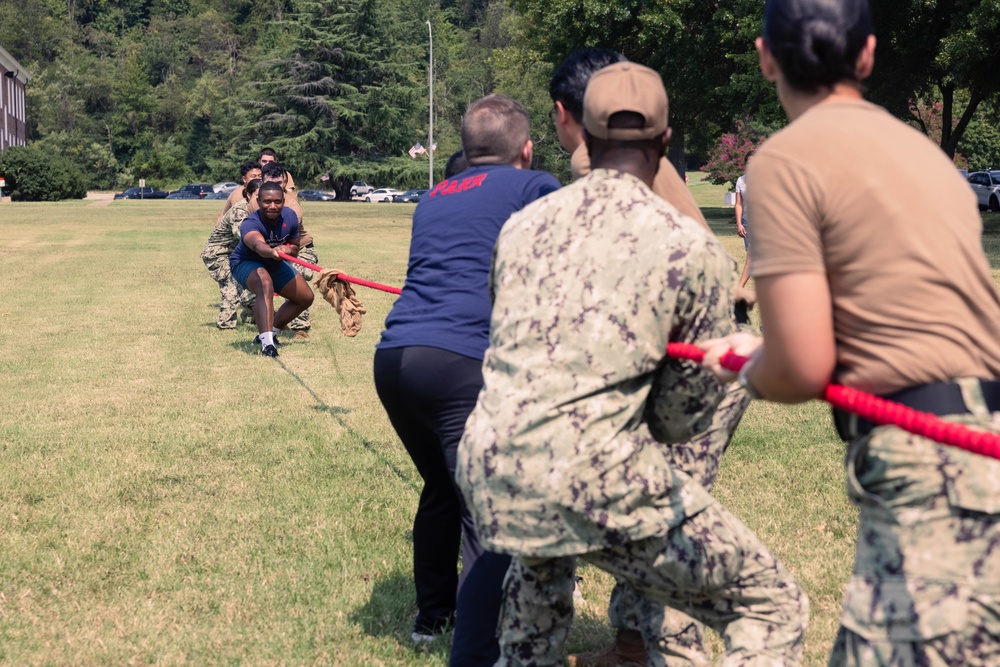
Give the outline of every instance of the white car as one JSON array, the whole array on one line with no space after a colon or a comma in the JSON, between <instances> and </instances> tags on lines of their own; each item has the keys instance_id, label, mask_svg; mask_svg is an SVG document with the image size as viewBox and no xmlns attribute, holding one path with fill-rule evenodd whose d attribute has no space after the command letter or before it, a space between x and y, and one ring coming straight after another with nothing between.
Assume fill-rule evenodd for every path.
<instances>
[{"instance_id":1,"label":"white car","mask_svg":"<svg viewBox=\"0 0 1000 667\"><path fill-rule=\"evenodd\" d=\"M359 197L373 192L375 188L362 181L355 181L350 190L350 197Z\"/></svg>"},{"instance_id":2,"label":"white car","mask_svg":"<svg viewBox=\"0 0 1000 667\"><path fill-rule=\"evenodd\" d=\"M400 191L390 188L381 188L375 190L369 194L365 195L364 201L369 202L392 202L395 196L402 194Z\"/></svg>"},{"instance_id":3,"label":"white car","mask_svg":"<svg viewBox=\"0 0 1000 667\"><path fill-rule=\"evenodd\" d=\"M988 209L994 212L1000 212L1000 171L982 171L974 172L969 175L967 180L976 194L979 207L983 210Z\"/></svg>"},{"instance_id":4,"label":"white car","mask_svg":"<svg viewBox=\"0 0 1000 667\"><path fill-rule=\"evenodd\" d=\"M212 185L213 192L217 193L222 192L230 192L236 189L239 185L233 182L220 182Z\"/></svg>"}]
</instances>

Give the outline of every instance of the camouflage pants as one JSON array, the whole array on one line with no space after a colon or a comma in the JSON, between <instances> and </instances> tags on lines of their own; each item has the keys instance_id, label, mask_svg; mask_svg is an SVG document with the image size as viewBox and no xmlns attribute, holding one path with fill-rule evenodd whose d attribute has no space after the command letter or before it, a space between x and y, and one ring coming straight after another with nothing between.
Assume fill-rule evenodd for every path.
<instances>
[{"instance_id":1,"label":"camouflage pants","mask_svg":"<svg viewBox=\"0 0 1000 667\"><path fill-rule=\"evenodd\" d=\"M287 328L296 331L300 330L307 331L311 328L310 315L308 308L290 322ZM314 248L303 247L299 249L298 258L315 265L318 265L318 257ZM303 276L308 284L313 278L314 274L313 270L291 262L292 267Z\"/></svg>"},{"instance_id":2,"label":"camouflage pants","mask_svg":"<svg viewBox=\"0 0 1000 667\"><path fill-rule=\"evenodd\" d=\"M717 475L720 461L750 401L745 391L736 382L728 385L728 392L716 411L710 426L706 431L689 441L668 447L671 462L676 468L685 472L695 481L710 491ZM701 667L711 664L711 659L704 646L703 626L684 613L668 607L662 610L662 621L656 644L647 644L650 651L659 651L665 667ZM612 590L608 613L612 627L639 631L641 627L636 609L643 602L631 586L619 581Z\"/></svg>"},{"instance_id":3,"label":"camouflage pants","mask_svg":"<svg viewBox=\"0 0 1000 667\"><path fill-rule=\"evenodd\" d=\"M926 667L1000 665L1000 462L914 436L892 427L883 427L853 441L846 460L849 497L860 507L860 522L854 571L846 589L839 632L829 661L830 666ZM948 419L973 424L978 428L1000 433L1000 413L989 414L976 381L960 380L964 399L972 414Z\"/></svg>"},{"instance_id":4,"label":"camouflage pants","mask_svg":"<svg viewBox=\"0 0 1000 667\"><path fill-rule=\"evenodd\" d=\"M244 310L243 318L247 319L246 310L251 310L250 319L252 321L253 294L239 285L231 273L228 254L222 255L214 254L210 246L206 246L202 254L202 258L212 277L218 283L220 291L219 313L216 326L220 329L232 329L236 327L241 305Z\"/></svg>"},{"instance_id":5,"label":"camouflage pants","mask_svg":"<svg viewBox=\"0 0 1000 667\"><path fill-rule=\"evenodd\" d=\"M808 599L790 574L749 529L714 500L708 507L660 537L654 537L583 555L582 559L614 575L640 593L635 612L646 646L660 647L665 606L677 608L722 634L727 647L726 666L788 667L801 662L803 633L808 621ZM506 597L500 623L501 658L495 667L549 667L563 664L563 647L572 621L575 557L515 559L505 581ZM648 665L663 667L666 663L660 652L650 651Z\"/></svg>"}]
</instances>

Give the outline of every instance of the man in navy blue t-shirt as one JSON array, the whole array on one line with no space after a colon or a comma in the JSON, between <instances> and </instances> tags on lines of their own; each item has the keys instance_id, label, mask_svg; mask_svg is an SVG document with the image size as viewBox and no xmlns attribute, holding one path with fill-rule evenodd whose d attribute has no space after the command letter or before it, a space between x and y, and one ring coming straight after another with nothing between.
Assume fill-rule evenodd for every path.
<instances>
[{"instance_id":1,"label":"man in navy blue t-shirt","mask_svg":"<svg viewBox=\"0 0 1000 667\"><path fill-rule=\"evenodd\" d=\"M453 481L457 446L482 384L481 363L488 344L491 308L488 279L494 246L501 228L511 214L561 186L551 174L529 170L533 154L527 113L518 102L493 94L470 104L463 121L462 142L469 169L441 182L422 198L414 213L409 262L405 284L388 317L374 359L376 389L392 423L424 481L413 529L415 583L418 613L413 632L414 642L433 641L434 636L455 622L451 664L472 667L492 665L499 656L495 631L509 557L483 552L463 500ZM455 570L461 541L463 566L461 584Z\"/></svg>"},{"instance_id":2,"label":"man in navy blue t-shirt","mask_svg":"<svg viewBox=\"0 0 1000 667\"><path fill-rule=\"evenodd\" d=\"M262 356L278 357L274 335L313 303L314 295L304 278L280 258L279 251L295 257L298 253L299 231L298 217L292 210L284 207L284 192L280 184L266 181L258 191L259 209L244 220L240 227L241 240L230 256L231 272L238 283L255 294L254 313L259 333L256 341L260 343ZM285 298L285 302L275 313L272 296L276 293Z\"/></svg>"}]
</instances>

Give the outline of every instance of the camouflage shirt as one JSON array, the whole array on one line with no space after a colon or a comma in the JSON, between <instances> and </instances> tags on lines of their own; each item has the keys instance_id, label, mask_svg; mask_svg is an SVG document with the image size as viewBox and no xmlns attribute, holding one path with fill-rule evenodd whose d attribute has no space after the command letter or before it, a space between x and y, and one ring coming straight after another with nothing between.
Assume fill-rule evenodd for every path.
<instances>
[{"instance_id":1,"label":"camouflage shirt","mask_svg":"<svg viewBox=\"0 0 1000 667\"><path fill-rule=\"evenodd\" d=\"M680 442L705 429L726 388L696 364L665 359L667 342L692 342L733 332L731 297L735 266L718 240L653 193L642 181L621 172L600 169L531 205L509 218L497 241L490 281L494 296L490 340L483 367L484 386L461 441L456 476L475 519L478 534L486 548L513 555L546 557L577 554L662 534L708 504L708 493L668 463L665 443Z\"/></svg>"},{"instance_id":2,"label":"camouflage shirt","mask_svg":"<svg viewBox=\"0 0 1000 667\"><path fill-rule=\"evenodd\" d=\"M249 215L249 205L246 199L243 199L228 210L213 230L206 244L203 255L228 256L240 241L240 225Z\"/></svg>"}]
</instances>

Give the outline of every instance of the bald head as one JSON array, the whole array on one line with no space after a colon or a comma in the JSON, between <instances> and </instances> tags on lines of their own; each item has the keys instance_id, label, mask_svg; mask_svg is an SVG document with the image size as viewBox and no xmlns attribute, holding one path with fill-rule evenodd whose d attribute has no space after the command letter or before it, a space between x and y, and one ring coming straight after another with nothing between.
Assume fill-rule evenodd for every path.
<instances>
[{"instance_id":1,"label":"bald head","mask_svg":"<svg viewBox=\"0 0 1000 667\"><path fill-rule=\"evenodd\" d=\"M498 95L490 95L476 101L469 106L464 117L461 131L463 152L470 166L494 164L522 166L526 152L529 165L531 153L528 114L522 105L512 99Z\"/></svg>"}]
</instances>

